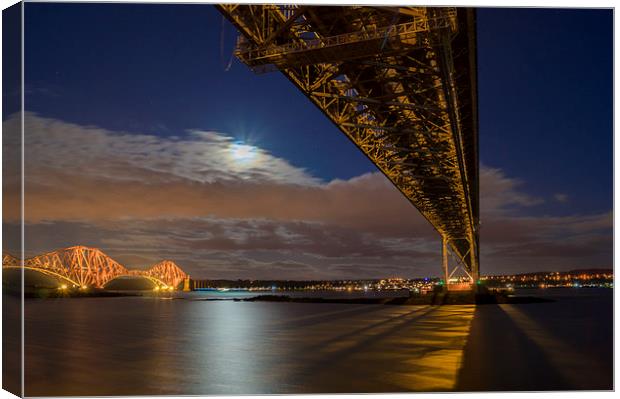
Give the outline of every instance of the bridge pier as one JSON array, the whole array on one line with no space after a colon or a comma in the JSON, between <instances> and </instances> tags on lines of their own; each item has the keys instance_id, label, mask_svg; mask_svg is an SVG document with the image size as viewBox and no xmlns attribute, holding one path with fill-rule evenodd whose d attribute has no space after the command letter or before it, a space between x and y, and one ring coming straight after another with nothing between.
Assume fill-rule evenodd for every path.
<instances>
[{"instance_id":1,"label":"bridge pier","mask_svg":"<svg viewBox=\"0 0 620 399\"><path fill-rule=\"evenodd\" d=\"M190 282L190 277L189 274L184 280L183 292L187 292L191 291Z\"/></svg>"},{"instance_id":2,"label":"bridge pier","mask_svg":"<svg viewBox=\"0 0 620 399\"><path fill-rule=\"evenodd\" d=\"M442 247L441 251L442 259L442 264L444 279L444 285L445 283L447 289L449 276L448 259L448 242L445 236L442 235Z\"/></svg>"},{"instance_id":3,"label":"bridge pier","mask_svg":"<svg viewBox=\"0 0 620 399\"><path fill-rule=\"evenodd\" d=\"M480 278L479 273L479 258L477 252L477 246L475 245L474 238L470 238L470 256L471 272L471 276L473 281L472 283L476 286Z\"/></svg>"},{"instance_id":4,"label":"bridge pier","mask_svg":"<svg viewBox=\"0 0 620 399\"><path fill-rule=\"evenodd\" d=\"M441 239L442 276L444 283L443 289L445 292L452 291L472 291L477 292L479 276L478 261L475 250L476 250L472 240L468 240L470 243L470 248L463 259L457 253L456 265L451 272L449 259L450 253L450 238L442 234ZM459 268L469 277L470 283L464 283L450 284L449 280ZM466 261L468 255L471 266L469 271L466 266Z\"/></svg>"}]
</instances>

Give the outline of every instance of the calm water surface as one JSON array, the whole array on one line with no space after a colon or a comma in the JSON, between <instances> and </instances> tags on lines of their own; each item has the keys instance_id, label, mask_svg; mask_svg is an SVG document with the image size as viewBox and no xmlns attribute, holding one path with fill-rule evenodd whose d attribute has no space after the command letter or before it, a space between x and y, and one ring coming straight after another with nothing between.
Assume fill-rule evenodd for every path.
<instances>
[{"instance_id":1,"label":"calm water surface","mask_svg":"<svg viewBox=\"0 0 620 399\"><path fill-rule=\"evenodd\" d=\"M25 308L26 342L26 394L31 396L62 395L253 394L284 393L441 391L460 389L477 389L476 364L498 361L482 350L483 346L504 346L502 328L541 336L521 342L525 346L539 347L550 335L563 341L565 346L550 349L543 358L554 359L553 351L576 347L588 355L590 367L599 367L604 375L612 367L607 355L611 348L611 293L608 289L602 296L599 292L577 298L564 290L565 299L550 304L469 306L406 306L216 301L198 300L218 293L193 293L177 300L152 297L89 298L27 300ZM462 364L469 364L469 374L463 373ZM247 295L229 292L218 296ZM493 337L479 333L494 330ZM589 332L595 329L598 340ZM472 324L477 332L472 336Z\"/></svg>"}]
</instances>

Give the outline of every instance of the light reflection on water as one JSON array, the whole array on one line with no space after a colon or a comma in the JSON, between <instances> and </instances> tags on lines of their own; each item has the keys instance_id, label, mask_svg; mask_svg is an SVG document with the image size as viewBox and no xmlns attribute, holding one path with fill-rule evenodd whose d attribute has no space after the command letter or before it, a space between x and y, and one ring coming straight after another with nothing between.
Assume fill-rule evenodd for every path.
<instances>
[{"instance_id":1,"label":"light reflection on water","mask_svg":"<svg viewBox=\"0 0 620 399\"><path fill-rule=\"evenodd\" d=\"M610 389L613 366L612 290L582 290L576 293L570 290L546 291L556 302L534 304L473 306L405 306L315 303L214 301L200 300L208 298L231 298L242 293L187 294L183 300L143 297L26 300L26 394L30 396L92 395L227 394L390 392L476 390ZM5 312L3 323L19 323L15 312ZM6 307L11 305L18 306L16 298L4 297ZM544 296L535 292L519 292L523 295ZM568 357L566 348L575 354Z\"/></svg>"},{"instance_id":2,"label":"light reflection on water","mask_svg":"<svg viewBox=\"0 0 620 399\"><path fill-rule=\"evenodd\" d=\"M224 301L162 300L155 298L124 297L44 300L29 300L26 304L26 394L34 396L55 395L206 394L348 392L391 392L452 389L474 310L474 306L446 306L442 307L293 303L256 303Z\"/></svg>"},{"instance_id":3,"label":"light reflection on water","mask_svg":"<svg viewBox=\"0 0 620 399\"><path fill-rule=\"evenodd\" d=\"M278 290L268 291L249 291L239 290L221 291L201 290L203 291L181 292L175 292L173 296L191 299L223 299L246 298L267 295L282 295L296 298L305 297L336 298L368 298L405 297L409 296L409 290L388 290L376 291L372 290L362 291L334 290L316 290L308 291L304 290L292 291L282 291Z\"/></svg>"}]
</instances>

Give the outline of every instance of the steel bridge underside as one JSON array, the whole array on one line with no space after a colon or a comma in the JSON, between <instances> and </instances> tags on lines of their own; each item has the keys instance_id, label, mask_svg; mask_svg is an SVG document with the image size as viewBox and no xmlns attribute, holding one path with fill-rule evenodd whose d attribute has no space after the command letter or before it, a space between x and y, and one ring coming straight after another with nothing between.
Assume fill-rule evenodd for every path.
<instances>
[{"instance_id":1,"label":"steel bridge underside","mask_svg":"<svg viewBox=\"0 0 620 399\"><path fill-rule=\"evenodd\" d=\"M444 268L447 264L445 252L449 247L475 282L479 275L478 227L479 223L479 186L475 13L473 9L458 8L250 5L217 5L220 11L241 33L236 52L237 57L256 72L279 70L303 92L392 182L435 228L443 238Z\"/></svg>"}]
</instances>

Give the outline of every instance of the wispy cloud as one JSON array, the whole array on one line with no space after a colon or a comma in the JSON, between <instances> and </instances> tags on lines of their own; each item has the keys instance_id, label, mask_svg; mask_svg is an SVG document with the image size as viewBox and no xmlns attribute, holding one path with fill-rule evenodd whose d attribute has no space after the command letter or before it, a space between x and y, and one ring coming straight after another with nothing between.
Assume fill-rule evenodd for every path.
<instances>
[{"instance_id":1,"label":"wispy cloud","mask_svg":"<svg viewBox=\"0 0 620 399\"><path fill-rule=\"evenodd\" d=\"M147 173L151 181L164 182L182 179L198 183L210 183L234 181L244 181L295 184L304 186L320 184L320 180L308 174L303 168L295 167L288 162L252 145L237 142L231 137L218 132L191 130L182 137L161 137L153 135L115 132L92 126L82 126L39 116L27 112L25 116L26 154L32 174L36 177L41 170L53 169L107 179L111 181L142 181ZM20 121L14 116L5 121L9 129Z\"/></svg>"},{"instance_id":2,"label":"wispy cloud","mask_svg":"<svg viewBox=\"0 0 620 399\"><path fill-rule=\"evenodd\" d=\"M523 192L519 190L523 183L521 180L506 176L502 170L498 168L487 167L482 165L480 179L482 183L480 187L481 206L481 210L488 214L507 214L515 210L536 205L543 203L542 199Z\"/></svg>"},{"instance_id":3,"label":"wispy cloud","mask_svg":"<svg viewBox=\"0 0 620 399\"><path fill-rule=\"evenodd\" d=\"M439 241L433 229L403 196L380 173L370 173L346 180L321 181L304 170L259 148L235 142L228 135L216 132L192 131L180 137L161 137L145 134L118 133L91 126L81 126L28 113L26 117L26 250L30 254L76 244L97 246L131 267L141 267L165 257L174 259L191 274L199 277L308 278L374 277L392 275L420 275L437 274L439 270ZM611 265L612 214L532 217L532 210L543 200L524 191L522 182L505 174L501 169L482 166L481 171L481 247L483 271L490 273L583 267L607 267ZM19 214L5 207L5 222L17 221ZM17 120L13 117L4 122L5 130L15 126ZM20 181L10 177L4 181L8 189ZM7 223L6 229L15 229L18 225Z\"/></svg>"}]
</instances>

